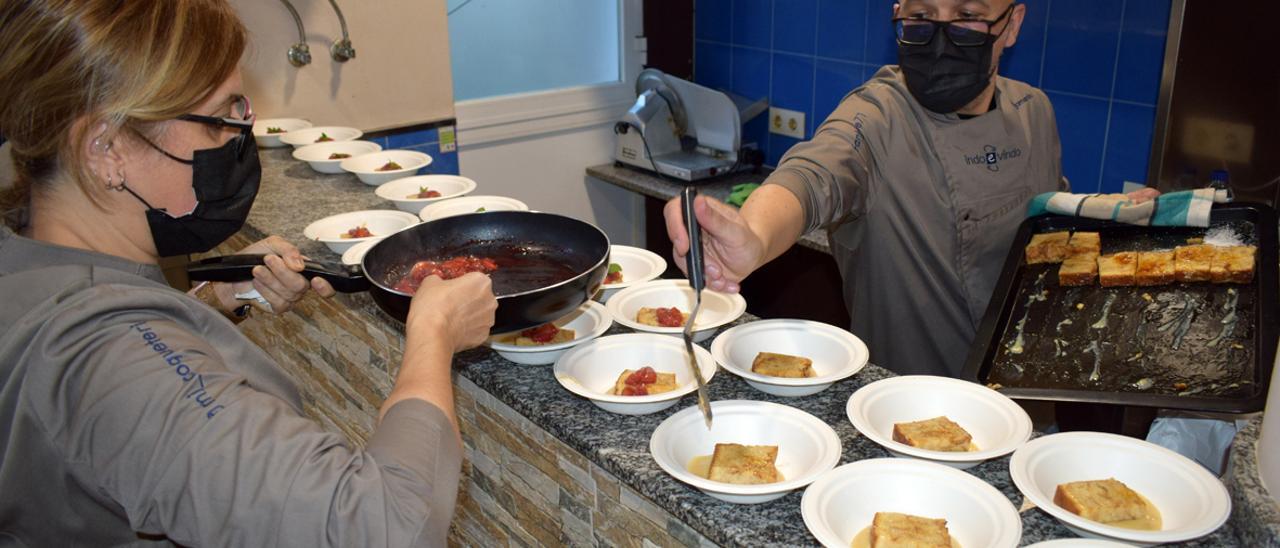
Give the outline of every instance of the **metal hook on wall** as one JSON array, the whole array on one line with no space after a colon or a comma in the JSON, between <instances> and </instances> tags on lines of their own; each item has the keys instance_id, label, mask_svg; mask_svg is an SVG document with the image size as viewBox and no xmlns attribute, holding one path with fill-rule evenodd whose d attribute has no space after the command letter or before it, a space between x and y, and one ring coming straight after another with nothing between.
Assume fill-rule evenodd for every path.
<instances>
[{"instance_id":1,"label":"metal hook on wall","mask_svg":"<svg viewBox=\"0 0 1280 548\"><path fill-rule=\"evenodd\" d=\"M280 0L285 6L292 16L297 26L299 37L298 42L290 46L287 55L289 62L296 67L301 67L311 63L311 56L308 45L306 43L306 36L303 22L298 12L292 5L289 0Z\"/></svg>"},{"instance_id":2,"label":"metal hook on wall","mask_svg":"<svg viewBox=\"0 0 1280 548\"><path fill-rule=\"evenodd\" d=\"M356 57L356 52L349 38L348 30L344 15L335 0L328 0L335 11L340 22L342 34L342 38L334 41L331 47L331 55L334 60L338 62L345 62Z\"/></svg>"}]
</instances>

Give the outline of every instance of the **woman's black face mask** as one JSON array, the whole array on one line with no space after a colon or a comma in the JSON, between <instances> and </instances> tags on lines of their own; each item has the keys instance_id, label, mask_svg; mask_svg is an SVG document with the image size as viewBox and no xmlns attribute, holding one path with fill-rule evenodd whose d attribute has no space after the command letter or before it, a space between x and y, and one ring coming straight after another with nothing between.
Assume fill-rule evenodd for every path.
<instances>
[{"instance_id":1,"label":"woman's black face mask","mask_svg":"<svg viewBox=\"0 0 1280 548\"><path fill-rule=\"evenodd\" d=\"M171 256L205 252L217 246L240 230L247 218L258 191L261 177L261 167L253 135L249 133L233 139L219 148L195 150L192 161L178 158L156 147L172 160L191 165L193 170L193 188L197 202L195 209L188 214L176 217L164 210L155 208L127 187L124 188L147 207L146 217L159 256Z\"/></svg>"}]
</instances>

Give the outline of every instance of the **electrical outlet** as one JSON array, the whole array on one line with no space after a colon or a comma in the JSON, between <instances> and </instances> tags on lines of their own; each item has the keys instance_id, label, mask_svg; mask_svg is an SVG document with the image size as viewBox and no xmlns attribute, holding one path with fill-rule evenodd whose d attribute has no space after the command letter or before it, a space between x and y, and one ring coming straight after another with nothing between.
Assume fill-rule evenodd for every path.
<instances>
[{"instance_id":1,"label":"electrical outlet","mask_svg":"<svg viewBox=\"0 0 1280 548\"><path fill-rule=\"evenodd\" d=\"M770 107L769 118L769 124L770 132L803 140L805 137L805 114L802 112L774 107Z\"/></svg>"}]
</instances>

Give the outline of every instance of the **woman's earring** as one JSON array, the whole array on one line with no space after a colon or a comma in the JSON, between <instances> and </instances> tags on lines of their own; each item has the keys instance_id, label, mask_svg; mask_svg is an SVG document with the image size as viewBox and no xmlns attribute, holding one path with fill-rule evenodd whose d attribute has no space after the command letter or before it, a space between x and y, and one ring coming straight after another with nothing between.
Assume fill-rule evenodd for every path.
<instances>
[{"instance_id":1,"label":"woman's earring","mask_svg":"<svg viewBox=\"0 0 1280 548\"><path fill-rule=\"evenodd\" d=\"M109 190L116 191L118 192L123 190L125 182L124 179L123 174L117 171L117 173L120 177L120 182L116 186L114 177L109 174L106 183L106 188Z\"/></svg>"},{"instance_id":2,"label":"woman's earring","mask_svg":"<svg viewBox=\"0 0 1280 548\"><path fill-rule=\"evenodd\" d=\"M125 182L126 184L125 176L123 172L118 170L117 174L119 178L119 182L118 186L117 186L112 189L118 192L125 190Z\"/></svg>"}]
</instances>

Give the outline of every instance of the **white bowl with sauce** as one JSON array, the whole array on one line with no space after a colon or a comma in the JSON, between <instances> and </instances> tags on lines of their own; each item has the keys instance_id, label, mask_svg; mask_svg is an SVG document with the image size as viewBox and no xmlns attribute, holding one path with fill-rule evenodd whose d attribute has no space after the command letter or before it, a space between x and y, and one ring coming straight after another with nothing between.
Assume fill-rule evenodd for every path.
<instances>
[{"instance_id":1,"label":"white bowl with sauce","mask_svg":"<svg viewBox=\"0 0 1280 548\"><path fill-rule=\"evenodd\" d=\"M362 183L372 186L377 186L398 179L415 175L419 170L428 166L433 162L433 158L428 154L411 150L400 150L385 150L353 157L342 160L340 164L341 169L356 175Z\"/></svg>"},{"instance_id":2,"label":"white bowl with sauce","mask_svg":"<svg viewBox=\"0 0 1280 548\"><path fill-rule=\"evenodd\" d=\"M333 126L324 126L320 127L311 127L288 132L279 138L281 142L299 148L310 145L327 142L350 141L360 138L363 134L361 130L349 127Z\"/></svg>"},{"instance_id":3,"label":"white bowl with sauce","mask_svg":"<svg viewBox=\"0 0 1280 548\"><path fill-rule=\"evenodd\" d=\"M397 179L378 186L375 191L376 195L394 203L398 209L417 215L422 209L430 204L466 195L475 190L477 183L469 178L453 175L420 175ZM440 196L429 198L413 198L424 189L438 192Z\"/></svg>"},{"instance_id":4,"label":"white bowl with sauce","mask_svg":"<svg viewBox=\"0 0 1280 548\"><path fill-rule=\"evenodd\" d=\"M810 484L837 465L841 457L841 442L834 429L817 417L793 407L770 402L742 400L712 401L713 425L708 430L701 411L696 405L675 413L660 424L651 435L650 452L659 466L677 480L693 486L711 497L735 504L756 504L771 501ZM775 465L783 481L768 484L742 485L710 480L702 470L709 465L717 443L734 443L746 445L771 445L779 447Z\"/></svg>"},{"instance_id":5,"label":"white bowl with sauce","mask_svg":"<svg viewBox=\"0 0 1280 548\"><path fill-rule=\"evenodd\" d=\"M404 212L389 210L366 210L339 214L323 218L308 225L304 230L304 237L322 242L334 253L343 254L355 245L366 241L379 240L394 233L419 223L417 217ZM343 238L352 229L364 226L372 235L368 237L356 238Z\"/></svg>"},{"instance_id":6,"label":"white bowl with sauce","mask_svg":"<svg viewBox=\"0 0 1280 548\"><path fill-rule=\"evenodd\" d=\"M805 492L801 502L802 517L808 529L823 546L865 548L869 547L869 529L876 512L894 512L935 519L946 519L953 546L993 548L1016 548L1021 537L1022 523L1016 508L999 490L974 476L947 466L921 460L881 458L858 461L840 466L818 478Z\"/></svg>"},{"instance_id":7,"label":"white bowl with sauce","mask_svg":"<svg viewBox=\"0 0 1280 548\"><path fill-rule=\"evenodd\" d=\"M869 351L862 341L846 330L822 323L804 320L780 319L759 321L733 327L717 336L711 347L712 354L720 365L756 389L771 395L786 397L807 396L824 390L836 382L852 376L864 368L869 359ZM759 352L769 352L810 358L815 376L806 378L784 378L753 372L752 363Z\"/></svg>"},{"instance_id":8,"label":"white bowl with sauce","mask_svg":"<svg viewBox=\"0 0 1280 548\"><path fill-rule=\"evenodd\" d=\"M1212 533L1228 519L1231 509L1231 500L1223 484L1199 464L1170 450L1145 441L1112 434L1092 432L1068 432L1045 436L1029 442L1015 452L1010 463L1010 474L1014 483L1028 500L1057 519L1073 532L1085 537L1144 544L1161 544L1187 541ZM1108 525L1081 517L1055 504L1053 498L1059 483L1115 478L1147 499L1159 511L1159 530L1144 530Z\"/></svg>"},{"instance_id":9,"label":"white bowl with sauce","mask_svg":"<svg viewBox=\"0 0 1280 548\"><path fill-rule=\"evenodd\" d=\"M419 218L425 222L460 215L498 211L529 211L529 207L523 202L510 197L481 195L479 196L464 196L434 203L422 208L419 213Z\"/></svg>"},{"instance_id":10,"label":"white bowl with sauce","mask_svg":"<svg viewBox=\"0 0 1280 548\"><path fill-rule=\"evenodd\" d=\"M348 158L379 151L383 148L375 142L355 140L353 141L341 141L320 143L301 147L294 149L292 155L295 159L306 162L315 171L327 174L336 174L344 172L340 165L342 161ZM346 154L343 158L330 158L335 154Z\"/></svg>"},{"instance_id":11,"label":"white bowl with sauce","mask_svg":"<svg viewBox=\"0 0 1280 548\"><path fill-rule=\"evenodd\" d=\"M636 331L682 337L683 327L665 327L642 324L635 319L640 308L664 308L675 307L688 316L692 311L695 301L695 294L687 280L653 280L621 290L610 298L606 305L615 321ZM737 320L746 310L746 301L739 293L727 294L704 289L702 296L702 305L694 321L693 338L694 342L701 342L711 337L717 328Z\"/></svg>"},{"instance_id":12,"label":"white bowl with sauce","mask_svg":"<svg viewBox=\"0 0 1280 548\"><path fill-rule=\"evenodd\" d=\"M874 382L859 389L850 396L846 408L848 418L860 433L883 447L895 456L929 460L961 469L969 468L987 460L1005 455L1016 450L1030 438L1033 427L1029 415L1012 400L996 391L975 383L951 378L919 375L895 377ZM939 451L915 447L893 440L893 424L931 419L939 416L947 417L969 433L976 450L961 452Z\"/></svg>"},{"instance_id":13,"label":"white bowl with sauce","mask_svg":"<svg viewBox=\"0 0 1280 548\"><path fill-rule=\"evenodd\" d=\"M309 128L313 126L311 122L306 120L293 118L273 118L255 120L252 130L257 146L261 148L276 148L286 146L280 139L290 132ZM283 130L272 134L269 129Z\"/></svg>"},{"instance_id":14,"label":"white bowl with sauce","mask_svg":"<svg viewBox=\"0 0 1280 548\"><path fill-rule=\"evenodd\" d=\"M588 399L597 406L609 412L627 415L640 415L654 413L674 406L681 397L696 390L697 386L690 369L685 348L680 339L650 334L625 334L597 338L569 349L554 363L553 372L557 380L564 388L577 395ZM619 377L626 370L638 370L648 365L658 372L675 374L678 388L669 392L640 396L615 395L611 393ZM711 382L717 368L713 358L705 349L695 346L694 352L703 377L707 383Z\"/></svg>"},{"instance_id":15,"label":"white bowl with sauce","mask_svg":"<svg viewBox=\"0 0 1280 548\"><path fill-rule=\"evenodd\" d=\"M665 259L659 255L645 249L635 247L619 245L612 245L610 255L611 268L615 264L620 267L623 281L615 283L605 283L596 298L599 302L606 303L613 295L626 288L656 279L667 269L668 265Z\"/></svg>"},{"instance_id":16,"label":"white bowl with sauce","mask_svg":"<svg viewBox=\"0 0 1280 548\"><path fill-rule=\"evenodd\" d=\"M487 345L504 358L515 363L525 365L543 365L555 363L561 356L571 348L603 335L612 326L612 321L603 305L592 301L587 301L580 307L566 316L551 323L562 329L572 329L575 333L575 338L569 341L538 346L518 346L512 341L520 332L507 333L491 336Z\"/></svg>"}]
</instances>

